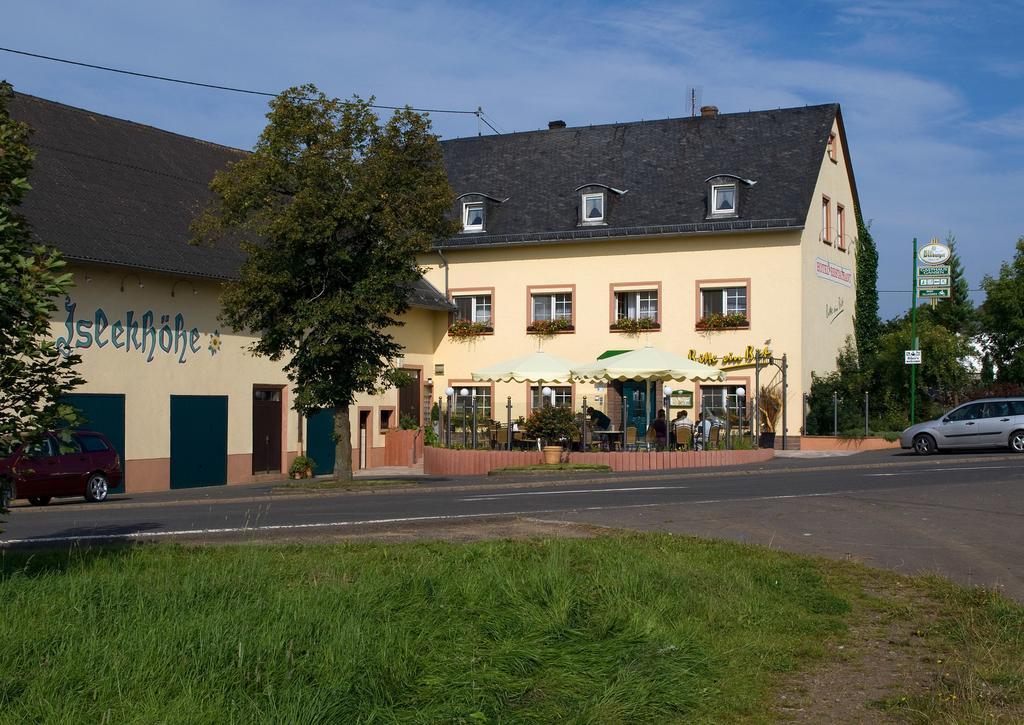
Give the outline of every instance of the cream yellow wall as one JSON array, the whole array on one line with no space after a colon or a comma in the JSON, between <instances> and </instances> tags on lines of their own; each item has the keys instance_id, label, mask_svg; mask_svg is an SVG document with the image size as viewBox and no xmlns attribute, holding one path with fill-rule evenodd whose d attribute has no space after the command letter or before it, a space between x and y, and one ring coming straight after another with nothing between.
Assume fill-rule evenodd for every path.
<instances>
[{"instance_id":1,"label":"cream yellow wall","mask_svg":"<svg viewBox=\"0 0 1024 725\"><path fill-rule=\"evenodd\" d=\"M421 368L421 383L426 384L426 380L432 376L434 352L445 329L446 313L415 308L409 310L402 318L405 324L390 330L396 341L403 346L405 353L401 363L402 367ZM350 423L353 434L353 448L357 446L359 408L374 408L371 414L372 424L372 446L378 448L383 447L385 436L380 430L379 421L379 412L381 407L394 407L396 412L392 415L392 424L398 427L398 390L392 389L377 395L359 394L350 411ZM429 415L428 410L423 412L425 417Z\"/></svg>"},{"instance_id":2,"label":"cream yellow wall","mask_svg":"<svg viewBox=\"0 0 1024 725\"><path fill-rule=\"evenodd\" d=\"M169 420L171 395L228 395L228 454L252 453L252 390L254 384L285 385L287 381L280 364L253 355L245 349L253 340L248 336L234 334L217 320L219 283L104 267L75 265L72 269L76 285L70 295L75 308L76 329L71 345L83 360L79 370L87 382L74 392L125 394L126 411L125 449L127 459L164 459L170 456ZM125 324L129 310L141 325L144 313L152 312L158 335L146 341L145 352L115 348L112 337L114 322ZM159 329L166 324L171 332L180 313L185 331L198 330L198 339L179 337L178 351L164 352L159 346ZM94 336L91 346L85 346L86 338L79 333L77 321L92 321L89 333L96 336L96 311L101 308L111 326L99 338L107 344L100 348ZM62 300L53 323L54 338L67 338L67 310ZM295 414L291 412L285 436L288 451L297 449ZM152 350L151 339L158 341L156 351Z\"/></svg>"},{"instance_id":3,"label":"cream yellow wall","mask_svg":"<svg viewBox=\"0 0 1024 725\"><path fill-rule=\"evenodd\" d=\"M125 448L127 461L164 461L170 457L170 395L228 395L228 457L252 455L252 391L254 385L285 386L283 404L286 414L283 438L287 453L303 449L298 439L298 415L291 407L292 394L281 363L258 357L246 350L254 338L232 332L218 321L220 285L215 282L89 265L73 265L75 284L70 299L75 308L71 345L83 360L78 370L87 382L73 392L120 394L125 395ZM415 308L405 315L406 325L393 330L396 340L406 348L403 365L422 366L424 380L431 375L436 332L435 315L445 319L445 314ZM114 348L112 338L114 322L125 324L128 310L141 327L143 315L151 310L156 328L156 350L147 339L145 352ZM380 406L398 406L398 392L393 389L376 396L360 395L352 409L354 447L358 406L372 407L373 447L384 447L384 437L378 426ZM185 336L178 339L178 350L167 353L160 348L159 331L166 321L172 334L178 314L182 316ZM67 338L67 310L62 299L52 323L53 339ZM101 348L95 342L96 310L101 309L110 326L100 336L105 343ZM78 321L91 321L83 330L94 337L90 345L78 329ZM193 327L198 331L196 339L188 336ZM220 341L211 352L213 339ZM143 482L136 488L152 487Z\"/></svg>"},{"instance_id":4,"label":"cream yellow wall","mask_svg":"<svg viewBox=\"0 0 1024 725\"><path fill-rule=\"evenodd\" d=\"M802 362L798 380L805 391L810 389L811 373L822 374L835 370L837 354L848 336L854 333L853 318L855 306L857 230L852 184L847 172L846 151L842 146L838 125L833 124L836 141L836 159L835 163L824 153L802 241L802 285L803 293L802 316L806 334L803 341ZM835 217L837 204L844 205L846 217L845 251L840 250L835 238L831 245L822 241L822 196L828 196L831 201L833 238L837 235ZM850 286L846 286L821 277L817 271L817 259L825 260L853 274ZM800 400L791 400L792 409L799 410Z\"/></svg>"},{"instance_id":5,"label":"cream yellow wall","mask_svg":"<svg viewBox=\"0 0 1024 725\"><path fill-rule=\"evenodd\" d=\"M536 336L528 334L528 286L575 284L575 333L558 335L542 344L546 351L577 362L589 362L608 349L634 349L647 343L686 356L691 349L717 354L742 353L748 346L762 347L769 338L773 352L799 358L801 354L801 256L799 232L757 233L660 238L446 251L450 289L493 288L494 334L459 343L444 335L433 362L444 365L445 375L434 375L437 395L452 381L467 381L472 371L514 356L535 351L541 345ZM694 330L697 317L696 280L745 278L750 277L749 309L751 329L707 333ZM660 282L661 330L634 337L610 331L610 283ZM527 385L496 383L497 418L504 421L506 396L512 396L513 416L526 414ZM428 280L443 291L446 277L437 255L421 257ZM728 373L733 384L753 384L753 365ZM577 406L584 394L592 404L595 387L579 384L575 390ZM684 383L674 387L692 389L692 384ZM448 321L438 320L441 333Z\"/></svg>"}]
</instances>

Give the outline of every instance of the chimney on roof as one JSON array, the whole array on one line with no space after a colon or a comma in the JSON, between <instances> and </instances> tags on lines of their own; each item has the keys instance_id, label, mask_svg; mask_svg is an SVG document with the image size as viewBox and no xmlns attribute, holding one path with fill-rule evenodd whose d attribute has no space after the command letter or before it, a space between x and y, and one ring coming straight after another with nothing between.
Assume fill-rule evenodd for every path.
<instances>
[{"instance_id":1,"label":"chimney on roof","mask_svg":"<svg viewBox=\"0 0 1024 725\"><path fill-rule=\"evenodd\" d=\"M548 126L549 130L553 130L566 128L566 124L564 120L553 120L548 122Z\"/></svg>"},{"instance_id":2,"label":"chimney on roof","mask_svg":"<svg viewBox=\"0 0 1024 725\"><path fill-rule=\"evenodd\" d=\"M711 105L706 105L700 107L701 117L706 117L710 118L717 117L719 110L717 106Z\"/></svg>"}]
</instances>

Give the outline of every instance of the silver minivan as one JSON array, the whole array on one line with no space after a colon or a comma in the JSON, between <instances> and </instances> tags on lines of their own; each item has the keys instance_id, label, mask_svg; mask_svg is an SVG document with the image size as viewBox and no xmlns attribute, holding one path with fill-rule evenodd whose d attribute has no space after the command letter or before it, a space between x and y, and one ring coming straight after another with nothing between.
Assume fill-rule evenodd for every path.
<instances>
[{"instance_id":1,"label":"silver minivan","mask_svg":"<svg viewBox=\"0 0 1024 725\"><path fill-rule=\"evenodd\" d=\"M1024 398L990 398L968 402L952 410L940 419L919 423L908 428L900 435L901 448L910 449L921 455L928 455L942 449L963 448L1006 448L1024 454Z\"/></svg>"}]
</instances>

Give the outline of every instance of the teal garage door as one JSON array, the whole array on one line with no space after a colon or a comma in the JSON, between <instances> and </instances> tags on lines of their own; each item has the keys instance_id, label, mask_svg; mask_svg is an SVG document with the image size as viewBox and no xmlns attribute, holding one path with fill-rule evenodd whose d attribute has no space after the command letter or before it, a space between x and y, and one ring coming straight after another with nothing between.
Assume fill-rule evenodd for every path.
<instances>
[{"instance_id":1,"label":"teal garage door","mask_svg":"<svg viewBox=\"0 0 1024 725\"><path fill-rule=\"evenodd\" d=\"M78 410L83 420L78 427L82 429L103 433L111 442L121 459L122 471L125 471L125 396L121 394L69 394L64 396L63 400ZM125 489L125 480L121 484L110 489L110 493L122 493Z\"/></svg>"},{"instance_id":2,"label":"teal garage door","mask_svg":"<svg viewBox=\"0 0 1024 725\"><path fill-rule=\"evenodd\" d=\"M176 396L172 395L170 399L170 485L172 489L226 484L227 466L228 396Z\"/></svg>"},{"instance_id":3,"label":"teal garage door","mask_svg":"<svg viewBox=\"0 0 1024 725\"><path fill-rule=\"evenodd\" d=\"M307 418L307 455L314 459L316 465L314 469L315 475L324 475L333 473L335 462L335 443L333 439L334 413L333 409L326 409L316 412Z\"/></svg>"}]
</instances>

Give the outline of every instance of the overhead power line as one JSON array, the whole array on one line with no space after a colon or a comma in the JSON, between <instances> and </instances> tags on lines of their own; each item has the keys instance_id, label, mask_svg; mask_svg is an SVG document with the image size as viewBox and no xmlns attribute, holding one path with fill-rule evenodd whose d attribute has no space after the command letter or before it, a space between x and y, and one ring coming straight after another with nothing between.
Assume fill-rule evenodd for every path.
<instances>
[{"instance_id":1,"label":"overhead power line","mask_svg":"<svg viewBox=\"0 0 1024 725\"><path fill-rule=\"evenodd\" d=\"M56 57L10 48L0 47L0 51L55 62L125 75L211 89L267 97L278 97L277 93L221 85L163 76L116 68ZM415 108L410 107L410 110L423 113L442 113L451 114L474 115L484 123L496 133L500 133L491 122L484 117L482 109L471 110L459 109ZM377 104L368 104L371 108L387 110L403 110L406 106L400 106ZM343 101L342 103L351 104L355 103Z\"/></svg>"}]
</instances>

